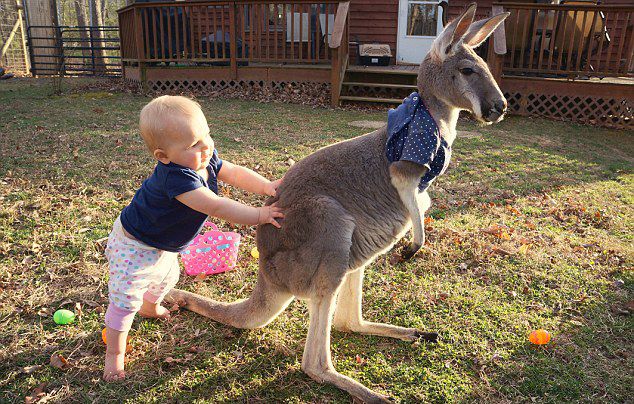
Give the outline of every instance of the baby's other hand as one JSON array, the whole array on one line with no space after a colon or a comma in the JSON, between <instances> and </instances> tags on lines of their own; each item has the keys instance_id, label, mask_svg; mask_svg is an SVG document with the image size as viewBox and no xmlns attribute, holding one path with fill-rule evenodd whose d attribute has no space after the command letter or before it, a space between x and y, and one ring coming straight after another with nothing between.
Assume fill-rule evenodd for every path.
<instances>
[{"instance_id":1,"label":"baby's other hand","mask_svg":"<svg viewBox=\"0 0 634 404\"><path fill-rule=\"evenodd\" d=\"M284 218L284 214L283 214L281 209L276 206L276 204L272 204L272 205L259 208L259 213L258 224L264 224L269 223L273 225L278 228L282 226L275 220L278 218Z\"/></svg>"},{"instance_id":2,"label":"baby's other hand","mask_svg":"<svg viewBox=\"0 0 634 404\"><path fill-rule=\"evenodd\" d=\"M282 181L282 177L280 179L270 182L265 186L265 194L271 196L276 196L276 192Z\"/></svg>"}]
</instances>

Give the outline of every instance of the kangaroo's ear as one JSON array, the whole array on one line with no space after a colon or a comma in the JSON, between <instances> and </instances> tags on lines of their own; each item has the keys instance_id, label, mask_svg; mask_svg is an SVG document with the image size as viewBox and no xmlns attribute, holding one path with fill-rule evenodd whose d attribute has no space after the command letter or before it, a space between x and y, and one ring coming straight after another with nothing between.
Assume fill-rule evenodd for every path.
<instances>
[{"instance_id":1,"label":"kangaroo's ear","mask_svg":"<svg viewBox=\"0 0 634 404\"><path fill-rule=\"evenodd\" d=\"M470 25L468 30L464 37L463 42L470 47L475 48L481 45L492 33L498 26L501 23L511 14L506 12L492 17L488 19L480 20L475 22Z\"/></svg>"},{"instance_id":2,"label":"kangaroo's ear","mask_svg":"<svg viewBox=\"0 0 634 404\"><path fill-rule=\"evenodd\" d=\"M455 46L467 32L473 21L476 9L476 4L472 3L460 16L447 25L440 35L434 41L433 49L441 59L443 59L452 52Z\"/></svg>"}]
</instances>

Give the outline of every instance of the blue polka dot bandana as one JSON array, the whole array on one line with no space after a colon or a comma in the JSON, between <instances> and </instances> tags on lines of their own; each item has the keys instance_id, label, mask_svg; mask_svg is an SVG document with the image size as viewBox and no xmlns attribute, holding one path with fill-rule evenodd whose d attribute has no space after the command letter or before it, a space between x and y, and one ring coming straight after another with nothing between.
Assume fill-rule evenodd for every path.
<instances>
[{"instance_id":1,"label":"blue polka dot bandana","mask_svg":"<svg viewBox=\"0 0 634 404\"><path fill-rule=\"evenodd\" d=\"M439 128L417 92L413 93L405 99L401 105L388 111L388 139L386 145L386 154L388 161L393 162L403 160L410 161L425 166L428 170L419 183L418 188L422 192L430 186L434 179L444 173L449 163L451 156L451 148L441 136Z\"/></svg>"}]
</instances>

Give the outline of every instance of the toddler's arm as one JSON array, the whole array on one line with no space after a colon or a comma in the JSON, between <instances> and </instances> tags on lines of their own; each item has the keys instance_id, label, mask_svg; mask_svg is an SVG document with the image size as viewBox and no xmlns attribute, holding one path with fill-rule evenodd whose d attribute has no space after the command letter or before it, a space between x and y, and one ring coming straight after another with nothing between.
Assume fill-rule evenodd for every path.
<instances>
[{"instance_id":1,"label":"toddler's arm","mask_svg":"<svg viewBox=\"0 0 634 404\"><path fill-rule=\"evenodd\" d=\"M280 225L275 218L283 218L284 216L280 209L275 204L258 208L245 205L231 199L218 196L208 188L202 187L176 196L177 200L193 209L208 215L224 219L233 223L251 225L270 223L279 228ZM224 170L224 164L221 172Z\"/></svg>"},{"instance_id":2,"label":"toddler's arm","mask_svg":"<svg viewBox=\"0 0 634 404\"><path fill-rule=\"evenodd\" d=\"M226 183L240 188L246 191L263 195L275 196L277 188L281 182L281 178L275 181L270 181L257 173L248 168L231 163L223 159L223 164L221 169L218 174L218 179Z\"/></svg>"}]
</instances>

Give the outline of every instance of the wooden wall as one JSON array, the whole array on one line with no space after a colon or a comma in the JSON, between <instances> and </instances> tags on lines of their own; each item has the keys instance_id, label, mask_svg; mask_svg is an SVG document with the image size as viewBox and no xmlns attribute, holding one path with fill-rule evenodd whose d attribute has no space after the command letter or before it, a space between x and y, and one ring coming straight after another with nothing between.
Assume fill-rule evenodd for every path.
<instances>
[{"instance_id":1,"label":"wooden wall","mask_svg":"<svg viewBox=\"0 0 634 404\"><path fill-rule=\"evenodd\" d=\"M379 43L388 44L391 48L393 57L391 62L395 61L398 26L398 12L399 0L351 0L349 12L350 19L349 37L351 42L368 43ZM357 52L356 45L351 45L350 52L350 64L356 64Z\"/></svg>"}]
</instances>

